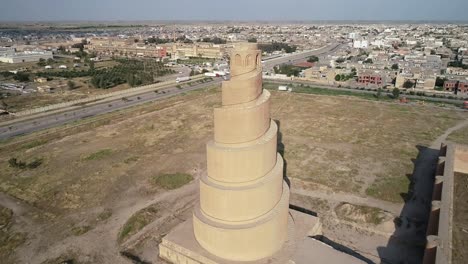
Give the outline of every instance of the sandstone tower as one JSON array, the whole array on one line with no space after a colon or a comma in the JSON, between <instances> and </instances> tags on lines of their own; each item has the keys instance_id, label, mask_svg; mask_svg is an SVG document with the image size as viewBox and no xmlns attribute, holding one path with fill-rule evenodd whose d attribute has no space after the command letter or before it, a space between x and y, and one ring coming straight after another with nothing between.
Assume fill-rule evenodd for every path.
<instances>
[{"instance_id":1,"label":"sandstone tower","mask_svg":"<svg viewBox=\"0 0 468 264\"><path fill-rule=\"evenodd\" d=\"M283 159L277 152L277 139L278 127L270 118L270 93L262 88L262 76L261 53L256 44L243 43L236 45L231 55L231 80L222 83L222 107L214 109L214 140L207 144L207 173L200 178L200 198L195 207L192 217L179 225L163 238L159 246L159 256L165 260L175 264L318 264L364 263L312 238L321 234L321 224L317 217L294 210L289 210L289 188L283 178Z\"/></svg>"},{"instance_id":2,"label":"sandstone tower","mask_svg":"<svg viewBox=\"0 0 468 264\"><path fill-rule=\"evenodd\" d=\"M280 249L287 238L289 195L289 189L283 178L283 159L277 152L277 136L278 128L275 122L270 119L270 93L262 88L262 76L261 53L256 44L245 43L236 45L231 57L231 80L222 83L222 107L214 109L214 141L207 143L207 174L200 179L200 202L195 208L193 220L194 233L197 241L207 251L223 259L238 261L252 261L270 256Z\"/></svg>"}]
</instances>

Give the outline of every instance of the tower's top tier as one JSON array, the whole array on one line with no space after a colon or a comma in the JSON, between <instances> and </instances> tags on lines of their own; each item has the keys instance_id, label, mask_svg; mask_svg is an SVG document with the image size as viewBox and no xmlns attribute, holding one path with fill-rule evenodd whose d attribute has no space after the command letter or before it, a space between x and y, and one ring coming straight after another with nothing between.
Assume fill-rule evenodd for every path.
<instances>
[{"instance_id":1,"label":"tower's top tier","mask_svg":"<svg viewBox=\"0 0 468 264\"><path fill-rule=\"evenodd\" d=\"M233 50L232 50L230 58L231 58L230 68L232 77L238 76L247 73L251 72L256 70L256 69L261 67L261 52L258 48L257 43L236 43Z\"/></svg>"}]
</instances>

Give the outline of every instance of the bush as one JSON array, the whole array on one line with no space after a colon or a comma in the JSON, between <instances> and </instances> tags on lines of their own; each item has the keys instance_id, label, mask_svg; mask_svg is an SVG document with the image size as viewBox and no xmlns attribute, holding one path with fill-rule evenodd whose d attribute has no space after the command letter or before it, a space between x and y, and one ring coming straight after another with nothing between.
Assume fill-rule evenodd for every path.
<instances>
[{"instance_id":1,"label":"bush","mask_svg":"<svg viewBox=\"0 0 468 264\"><path fill-rule=\"evenodd\" d=\"M398 88L394 88L392 92L393 98L397 99L398 97L399 99L400 94L400 90Z\"/></svg>"},{"instance_id":2,"label":"bush","mask_svg":"<svg viewBox=\"0 0 468 264\"><path fill-rule=\"evenodd\" d=\"M113 152L113 150L111 149L103 149L101 150L91 154L84 158L84 160L97 160L102 159L106 157L111 155Z\"/></svg>"},{"instance_id":3,"label":"bush","mask_svg":"<svg viewBox=\"0 0 468 264\"><path fill-rule=\"evenodd\" d=\"M30 75L26 73L22 72L18 72L13 78L17 81L22 82L29 82L30 80Z\"/></svg>"},{"instance_id":4,"label":"bush","mask_svg":"<svg viewBox=\"0 0 468 264\"><path fill-rule=\"evenodd\" d=\"M153 182L158 186L165 189L170 190L176 189L179 188L193 180L193 178L191 175L182 173L176 173L174 174L164 174L153 177Z\"/></svg>"},{"instance_id":5,"label":"bush","mask_svg":"<svg viewBox=\"0 0 468 264\"><path fill-rule=\"evenodd\" d=\"M36 159L31 162L32 163L27 163L19 160L16 158L10 158L8 162L10 166L11 167L21 169L34 169L38 167L43 163L42 159Z\"/></svg>"}]
</instances>

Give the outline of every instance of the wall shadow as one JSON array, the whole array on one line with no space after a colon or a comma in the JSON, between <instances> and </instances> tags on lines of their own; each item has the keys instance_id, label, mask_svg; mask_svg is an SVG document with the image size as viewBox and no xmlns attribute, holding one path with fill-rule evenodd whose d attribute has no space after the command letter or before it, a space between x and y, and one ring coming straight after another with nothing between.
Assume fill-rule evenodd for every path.
<instances>
[{"instance_id":1,"label":"wall shadow","mask_svg":"<svg viewBox=\"0 0 468 264\"><path fill-rule=\"evenodd\" d=\"M325 236L321 235L319 235L311 237L324 243L330 246L336 250L340 251L344 253L352 256L366 263L371 264L375 264L375 262L371 261L371 260L352 249L350 248L335 242L331 240Z\"/></svg>"},{"instance_id":2,"label":"wall shadow","mask_svg":"<svg viewBox=\"0 0 468 264\"><path fill-rule=\"evenodd\" d=\"M418 155L416 159L412 160L414 164L414 169L412 174L406 175L410 181L407 192L400 194L404 200L404 205L399 216L394 219L395 230L385 247L376 248L383 263L408 264L418 264L422 263L426 241L426 231L431 208L432 195L435 176L438 160L440 150L417 145Z\"/></svg>"},{"instance_id":3,"label":"wall shadow","mask_svg":"<svg viewBox=\"0 0 468 264\"><path fill-rule=\"evenodd\" d=\"M152 262L148 262L143 260L139 257L127 251L121 251L120 254L124 257L131 261L132 263L137 264L152 264Z\"/></svg>"},{"instance_id":4,"label":"wall shadow","mask_svg":"<svg viewBox=\"0 0 468 264\"><path fill-rule=\"evenodd\" d=\"M293 210L301 212L305 214L312 215L310 216L318 217L318 216L317 212L311 210L298 206L291 204L289 204L289 208Z\"/></svg>"}]
</instances>

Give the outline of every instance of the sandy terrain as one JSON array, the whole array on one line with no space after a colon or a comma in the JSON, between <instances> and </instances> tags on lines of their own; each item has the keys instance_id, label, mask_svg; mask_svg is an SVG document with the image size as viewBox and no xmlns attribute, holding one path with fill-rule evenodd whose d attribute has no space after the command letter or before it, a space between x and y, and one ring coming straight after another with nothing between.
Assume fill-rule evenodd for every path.
<instances>
[{"instance_id":1,"label":"sandy terrain","mask_svg":"<svg viewBox=\"0 0 468 264\"><path fill-rule=\"evenodd\" d=\"M197 180L205 169L205 144L212 136L212 108L220 104L219 88L187 94L122 112L117 118L114 114L108 121L60 133L51 132L44 137L9 147L0 147L0 205L12 209L13 216L5 237L9 238L19 233L24 235L24 242L0 252L7 263L58 263L73 259L75 263L131 263L131 259L146 263L157 263L157 245L161 237L174 226L188 217L197 198ZM398 263L386 258L390 253L398 254L398 246L383 251L398 229L395 219L405 207L404 202L410 195L410 179L415 169L413 165L422 148L430 146L450 129L461 123L468 117L467 113L427 106L410 106L343 97L318 96L274 92L272 118L280 122L281 138L279 148L287 163L286 173L292 182L292 204L317 213L323 219L325 240L372 263L383 259L389 263ZM195 179L183 187L173 190L167 190L154 184L151 178L164 173L188 173ZM13 157L26 163L39 159L43 162L38 168L21 169L11 167L8 161ZM403 219L403 226L411 222L410 232L418 232L425 227L415 219L409 220ZM124 239L119 239L123 230L129 226L129 219L140 219ZM405 257L408 264L416 262L418 254ZM419 247L418 240L412 246Z\"/></svg>"}]
</instances>

